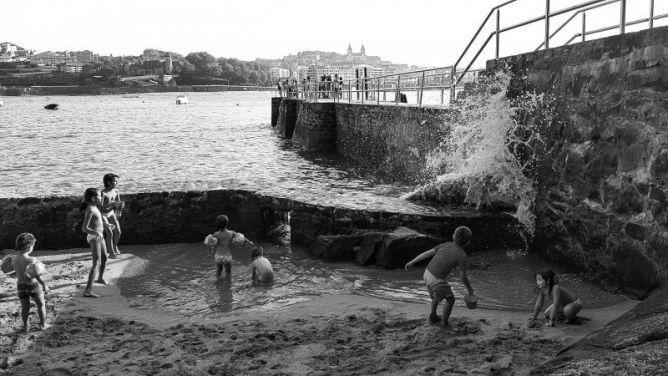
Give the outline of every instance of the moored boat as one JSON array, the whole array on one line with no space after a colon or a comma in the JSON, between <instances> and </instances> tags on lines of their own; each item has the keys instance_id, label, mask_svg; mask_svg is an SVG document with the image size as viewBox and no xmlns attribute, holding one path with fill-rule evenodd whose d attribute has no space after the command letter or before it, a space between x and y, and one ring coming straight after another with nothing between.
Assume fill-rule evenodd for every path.
<instances>
[{"instance_id":1,"label":"moored boat","mask_svg":"<svg viewBox=\"0 0 668 376\"><path fill-rule=\"evenodd\" d=\"M178 95L176 99L176 104L188 104L189 102L189 100L187 96L183 95Z\"/></svg>"},{"instance_id":2,"label":"moored boat","mask_svg":"<svg viewBox=\"0 0 668 376\"><path fill-rule=\"evenodd\" d=\"M57 110L58 108L58 104L54 103L52 103L44 106L44 109L53 110Z\"/></svg>"}]
</instances>

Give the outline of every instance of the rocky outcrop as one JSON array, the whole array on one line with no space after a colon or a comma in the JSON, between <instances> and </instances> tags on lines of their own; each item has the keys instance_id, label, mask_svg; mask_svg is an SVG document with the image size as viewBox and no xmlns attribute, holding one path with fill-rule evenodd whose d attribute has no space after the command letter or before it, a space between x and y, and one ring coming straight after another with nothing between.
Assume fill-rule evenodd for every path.
<instances>
[{"instance_id":1,"label":"rocky outcrop","mask_svg":"<svg viewBox=\"0 0 668 376\"><path fill-rule=\"evenodd\" d=\"M531 371L532 375L667 375L668 373L668 285L650 295L647 299L639 304L633 309L595 333L591 334L573 345L561 350L558 356Z\"/></svg>"},{"instance_id":2,"label":"rocky outcrop","mask_svg":"<svg viewBox=\"0 0 668 376\"><path fill-rule=\"evenodd\" d=\"M577 267L592 279L601 281L610 289L624 292L635 297L643 297L663 279L668 276L668 143L668 64L668 27L607 38L503 59L510 68L513 76L508 92L508 97L517 98L527 92L544 93L549 115L556 117L541 129L544 151L535 162L535 183L537 194L534 210L536 227L533 249L551 259Z\"/></svg>"},{"instance_id":3,"label":"rocky outcrop","mask_svg":"<svg viewBox=\"0 0 668 376\"><path fill-rule=\"evenodd\" d=\"M389 232L374 231L366 232L359 231L353 235L323 235L315 238L308 244L311 255L322 258L327 261L339 261L343 260L354 261L361 265L373 264L388 268L396 268L403 267L409 261L421 253L445 241L444 239L422 234L405 227L399 227L395 231Z\"/></svg>"}]
</instances>

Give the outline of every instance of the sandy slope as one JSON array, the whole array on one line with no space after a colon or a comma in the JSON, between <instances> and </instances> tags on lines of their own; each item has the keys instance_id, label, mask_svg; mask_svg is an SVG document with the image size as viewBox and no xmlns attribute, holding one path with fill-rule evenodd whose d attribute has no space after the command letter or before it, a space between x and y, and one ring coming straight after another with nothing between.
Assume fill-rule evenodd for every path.
<instances>
[{"instance_id":1,"label":"sandy slope","mask_svg":"<svg viewBox=\"0 0 668 376\"><path fill-rule=\"evenodd\" d=\"M405 374L435 375L462 374L525 374L530 369L548 359L564 346L601 327L636 304L633 300L602 309L582 311L591 320L576 326L561 325L555 328L526 328L527 312L455 309L452 320L453 330L445 331L426 322L427 304L413 304L352 295L325 296L270 312L253 312L226 316L218 320L191 322L164 312L145 311L129 307L114 283L125 265L133 260L132 254L110 262L106 276L111 286L94 286L102 298L88 299L80 296L91 260L85 249L35 253L49 270L46 280L54 292L48 297L48 314L51 327L44 332L36 331L36 317L33 312L33 325L29 334L20 334L19 304L14 289L15 279L0 275L0 374L21 375L113 375L117 374L204 375L238 375L248 374L271 375L330 375Z\"/></svg>"}]
</instances>

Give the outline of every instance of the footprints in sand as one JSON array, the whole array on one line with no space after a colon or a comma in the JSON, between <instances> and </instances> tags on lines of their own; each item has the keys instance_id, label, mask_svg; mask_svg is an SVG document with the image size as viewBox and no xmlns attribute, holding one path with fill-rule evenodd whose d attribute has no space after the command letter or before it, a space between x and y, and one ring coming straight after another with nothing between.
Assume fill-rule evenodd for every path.
<instances>
[{"instance_id":1,"label":"footprints in sand","mask_svg":"<svg viewBox=\"0 0 668 376\"><path fill-rule=\"evenodd\" d=\"M179 324L161 330L144 324L117 318L97 318L78 310L65 313L54 324L56 330L48 331L36 340L24 363L11 367L18 373L27 371L27 364L42 357L40 373L49 367L68 369L74 374L114 372L120 374L146 373L151 374L257 374L280 375L307 374L374 374L378 373L411 374L429 375L456 374L463 370L473 370L485 374L504 374L534 366L545 360L560 347L560 342L543 339L533 339L523 327L513 324L500 327L485 319L451 318L451 332L446 332L424 319L392 314L382 310L357 310L355 314L336 316L308 316L293 318L236 321L222 324Z\"/></svg>"}]
</instances>

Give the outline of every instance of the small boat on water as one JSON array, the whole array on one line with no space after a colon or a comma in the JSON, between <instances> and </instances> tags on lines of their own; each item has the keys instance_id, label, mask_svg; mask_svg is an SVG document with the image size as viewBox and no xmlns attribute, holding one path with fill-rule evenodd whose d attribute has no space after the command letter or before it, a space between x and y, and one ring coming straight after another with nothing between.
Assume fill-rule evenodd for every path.
<instances>
[{"instance_id":1,"label":"small boat on water","mask_svg":"<svg viewBox=\"0 0 668 376\"><path fill-rule=\"evenodd\" d=\"M44 109L51 110L57 110L58 108L58 104L54 103L52 103L44 106Z\"/></svg>"},{"instance_id":2,"label":"small boat on water","mask_svg":"<svg viewBox=\"0 0 668 376\"><path fill-rule=\"evenodd\" d=\"M1 99L0 101L0 107L3 107L4 105L4 103Z\"/></svg>"},{"instance_id":3,"label":"small boat on water","mask_svg":"<svg viewBox=\"0 0 668 376\"><path fill-rule=\"evenodd\" d=\"M125 93L123 96L123 98L140 98L140 95L138 94L131 94Z\"/></svg>"},{"instance_id":4,"label":"small boat on water","mask_svg":"<svg viewBox=\"0 0 668 376\"><path fill-rule=\"evenodd\" d=\"M183 95L178 95L176 99L176 104L188 104L189 102L189 100L187 96Z\"/></svg>"}]
</instances>

